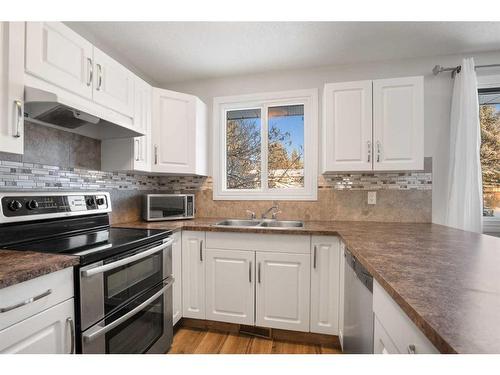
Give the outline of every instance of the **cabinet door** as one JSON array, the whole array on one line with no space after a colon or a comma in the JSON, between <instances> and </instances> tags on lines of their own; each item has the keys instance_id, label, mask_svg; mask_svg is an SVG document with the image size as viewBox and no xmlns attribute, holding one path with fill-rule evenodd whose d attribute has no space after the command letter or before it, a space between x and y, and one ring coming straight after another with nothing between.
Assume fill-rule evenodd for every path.
<instances>
[{"instance_id":1,"label":"cabinet door","mask_svg":"<svg viewBox=\"0 0 500 375\"><path fill-rule=\"evenodd\" d=\"M23 101L24 91L24 71L23 67L24 59L24 22L0 22L0 121L0 151L12 153L22 154L24 149L24 131Z\"/></svg>"},{"instance_id":2,"label":"cabinet door","mask_svg":"<svg viewBox=\"0 0 500 375\"><path fill-rule=\"evenodd\" d=\"M123 66L95 47L94 48L94 87L93 98L95 102L122 114L130 117L134 117L134 82L135 76Z\"/></svg>"},{"instance_id":3,"label":"cabinet door","mask_svg":"<svg viewBox=\"0 0 500 375\"><path fill-rule=\"evenodd\" d=\"M338 334L341 347L343 348L344 324L344 309L345 287L344 279L345 275L345 244L341 240L340 245L340 254L339 277L339 321Z\"/></svg>"},{"instance_id":4,"label":"cabinet door","mask_svg":"<svg viewBox=\"0 0 500 375\"><path fill-rule=\"evenodd\" d=\"M372 81L358 81L356 82L334 83L326 84L324 88L324 113L323 172L334 171L363 171L372 170Z\"/></svg>"},{"instance_id":5,"label":"cabinet door","mask_svg":"<svg viewBox=\"0 0 500 375\"><path fill-rule=\"evenodd\" d=\"M339 303L339 258L340 248L339 239L335 237L312 236L311 272L311 315L310 332L338 335Z\"/></svg>"},{"instance_id":6,"label":"cabinet door","mask_svg":"<svg viewBox=\"0 0 500 375\"><path fill-rule=\"evenodd\" d=\"M388 334L376 316L374 316L374 343L373 354L400 354L397 348Z\"/></svg>"},{"instance_id":7,"label":"cabinet door","mask_svg":"<svg viewBox=\"0 0 500 375\"><path fill-rule=\"evenodd\" d=\"M374 170L419 170L423 169L424 156L423 77L403 77L405 78L385 79L373 81L373 94Z\"/></svg>"},{"instance_id":8,"label":"cabinet door","mask_svg":"<svg viewBox=\"0 0 500 375\"><path fill-rule=\"evenodd\" d=\"M63 354L74 353L75 337L74 314L74 299L70 299L42 312L0 331L0 353L5 353L14 354L18 353L27 354Z\"/></svg>"},{"instance_id":9,"label":"cabinet door","mask_svg":"<svg viewBox=\"0 0 500 375\"><path fill-rule=\"evenodd\" d=\"M183 316L190 318L205 319L205 240L205 232L184 231L182 235L182 274Z\"/></svg>"},{"instance_id":10,"label":"cabinet door","mask_svg":"<svg viewBox=\"0 0 500 375\"><path fill-rule=\"evenodd\" d=\"M195 163L196 125L196 97L189 95L156 88L153 91L153 157L152 170L156 172L173 173L196 173Z\"/></svg>"},{"instance_id":11,"label":"cabinet door","mask_svg":"<svg viewBox=\"0 0 500 375\"><path fill-rule=\"evenodd\" d=\"M208 249L206 253L207 254L206 277L206 318L211 320L250 325L254 325L254 279L255 253L252 251L222 250Z\"/></svg>"},{"instance_id":12,"label":"cabinet door","mask_svg":"<svg viewBox=\"0 0 500 375\"><path fill-rule=\"evenodd\" d=\"M172 237L174 241L172 245L172 270L173 276L175 280L173 287L173 323L174 325L181 319L182 315L182 235L180 231L173 233Z\"/></svg>"},{"instance_id":13,"label":"cabinet door","mask_svg":"<svg viewBox=\"0 0 500 375\"><path fill-rule=\"evenodd\" d=\"M150 171L151 167L151 151L150 147L151 139L151 111L152 87L146 82L137 78L135 82L134 117L134 126L139 130L143 131L147 135L134 138L134 170Z\"/></svg>"},{"instance_id":14,"label":"cabinet door","mask_svg":"<svg viewBox=\"0 0 500 375\"><path fill-rule=\"evenodd\" d=\"M279 253L269 252L256 252L257 272L256 299L256 325L259 326L309 332L310 280L310 254Z\"/></svg>"},{"instance_id":15,"label":"cabinet door","mask_svg":"<svg viewBox=\"0 0 500 375\"><path fill-rule=\"evenodd\" d=\"M27 22L26 31L26 71L31 74L60 87L86 98L92 99L93 45L60 22Z\"/></svg>"}]
</instances>

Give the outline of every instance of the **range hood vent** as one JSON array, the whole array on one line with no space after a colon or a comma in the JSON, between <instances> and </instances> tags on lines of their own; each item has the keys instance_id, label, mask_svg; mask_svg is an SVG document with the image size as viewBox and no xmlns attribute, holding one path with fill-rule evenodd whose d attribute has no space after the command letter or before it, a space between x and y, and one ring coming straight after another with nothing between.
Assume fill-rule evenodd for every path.
<instances>
[{"instance_id":1,"label":"range hood vent","mask_svg":"<svg viewBox=\"0 0 500 375\"><path fill-rule=\"evenodd\" d=\"M94 115L82 110L69 105L56 94L51 92L32 87L25 86L25 102L24 109L27 120L32 122L55 127L97 139L130 138L145 135L127 127Z\"/></svg>"}]
</instances>

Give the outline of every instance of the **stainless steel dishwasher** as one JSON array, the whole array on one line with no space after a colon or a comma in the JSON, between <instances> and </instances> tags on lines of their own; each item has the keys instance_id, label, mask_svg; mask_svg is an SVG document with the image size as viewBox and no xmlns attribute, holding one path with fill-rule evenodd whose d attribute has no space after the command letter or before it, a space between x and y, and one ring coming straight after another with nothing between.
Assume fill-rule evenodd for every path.
<instances>
[{"instance_id":1,"label":"stainless steel dishwasher","mask_svg":"<svg viewBox=\"0 0 500 375\"><path fill-rule=\"evenodd\" d=\"M355 353L364 354L373 353L373 335L374 331L373 308L373 278L368 272L357 260L348 249L345 249L344 296L344 327L343 350L347 353Z\"/></svg>"}]
</instances>

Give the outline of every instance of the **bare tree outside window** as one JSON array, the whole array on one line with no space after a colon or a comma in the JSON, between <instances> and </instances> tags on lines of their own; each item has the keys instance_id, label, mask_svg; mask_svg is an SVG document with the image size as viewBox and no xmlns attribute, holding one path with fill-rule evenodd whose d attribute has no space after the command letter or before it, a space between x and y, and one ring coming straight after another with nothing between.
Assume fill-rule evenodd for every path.
<instances>
[{"instance_id":1,"label":"bare tree outside window","mask_svg":"<svg viewBox=\"0 0 500 375\"><path fill-rule=\"evenodd\" d=\"M480 158L481 156L483 191L483 216L500 218L500 90L495 91L489 90L481 90L479 95L480 107L481 143Z\"/></svg>"}]
</instances>

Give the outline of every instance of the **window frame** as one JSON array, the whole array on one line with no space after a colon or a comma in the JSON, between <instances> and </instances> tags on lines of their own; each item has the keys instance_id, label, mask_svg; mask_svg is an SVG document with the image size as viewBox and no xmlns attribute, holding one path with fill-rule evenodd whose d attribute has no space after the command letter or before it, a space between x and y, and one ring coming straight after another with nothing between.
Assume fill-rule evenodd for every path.
<instances>
[{"instance_id":1,"label":"window frame","mask_svg":"<svg viewBox=\"0 0 500 375\"><path fill-rule=\"evenodd\" d=\"M500 88L500 75L486 75L482 76L478 76L477 79L478 85L478 89L496 88ZM483 229L483 233L491 233L500 234L500 218L496 217L488 217L482 216Z\"/></svg>"},{"instance_id":2,"label":"window frame","mask_svg":"<svg viewBox=\"0 0 500 375\"><path fill-rule=\"evenodd\" d=\"M318 89L303 89L286 91L228 96L214 98L213 107L213 179L213 200L317 200L318 158ZM268 188L268 107L304 104L304 188L287 188L275 189ZM241 110L242 109L261 109L261 189L226 189L226 175L226 121L227 111Z\"/></svg>"}]
</instances>

